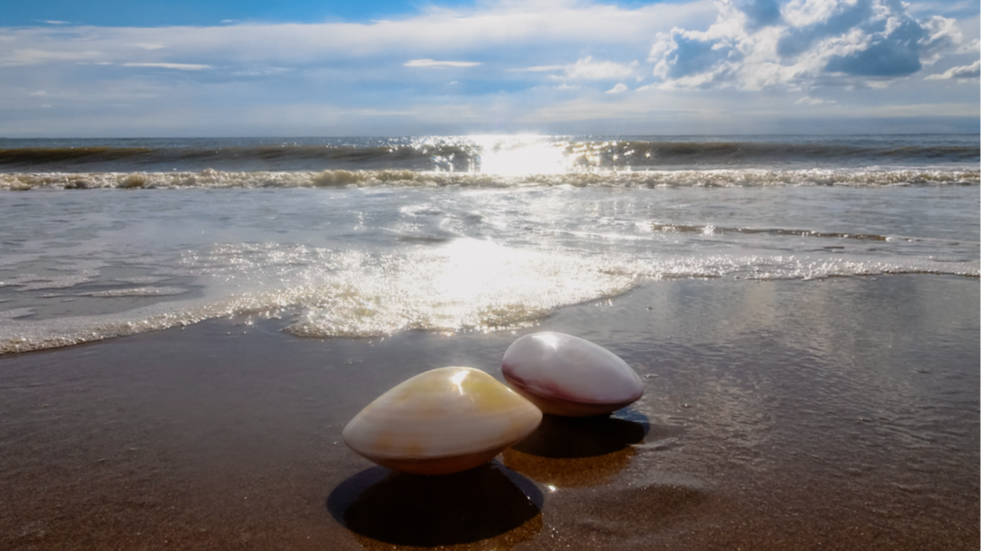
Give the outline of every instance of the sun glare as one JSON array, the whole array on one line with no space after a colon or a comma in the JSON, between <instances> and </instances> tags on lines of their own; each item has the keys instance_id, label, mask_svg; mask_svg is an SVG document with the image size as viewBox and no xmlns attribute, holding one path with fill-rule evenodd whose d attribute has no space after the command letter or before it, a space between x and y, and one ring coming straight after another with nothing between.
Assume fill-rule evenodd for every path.
<instances>
[{"instance_id":1,"label":"sun glare","mask_svg":"<svg viewBox=\"0 0 981 551\"><path fill-rule=\"evenodd\" d=\"M535 135L480 135L468 137L479 148L480 162L480 173L510 176L517 176L537 174L558 174L566 172L571 164L565 153L565 143L553 141L549 136Z\"/></svg>"}]
</instances>

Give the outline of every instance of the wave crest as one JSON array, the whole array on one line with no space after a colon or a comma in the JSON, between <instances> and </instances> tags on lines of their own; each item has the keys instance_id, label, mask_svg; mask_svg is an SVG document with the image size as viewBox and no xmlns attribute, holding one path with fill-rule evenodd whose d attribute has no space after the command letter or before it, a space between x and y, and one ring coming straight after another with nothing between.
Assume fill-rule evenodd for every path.
<instances>
[{"instance_id":1,"label":"wave crest","mask_svg":"<svg viewBox=\"0 0 981 551\"><path fill-rule=\"evenodd\" d=\"M980 185L981 170L750 170L606 171L588 171L558 174L539 174L503 176L478 173L422 172L407 170L343 170L267 172L235 172L207 169L198 172L68 173L38 173L0 174L0 189L14 191L37 189L166 189L189 188L217 189L224 188L318 188L386 186L403 187L486 187L560 186L585 187L594 186L656 188L685 187L717 188L771 186L834 186L871 187L917 185Z\"/></svg>"}]
</instances>

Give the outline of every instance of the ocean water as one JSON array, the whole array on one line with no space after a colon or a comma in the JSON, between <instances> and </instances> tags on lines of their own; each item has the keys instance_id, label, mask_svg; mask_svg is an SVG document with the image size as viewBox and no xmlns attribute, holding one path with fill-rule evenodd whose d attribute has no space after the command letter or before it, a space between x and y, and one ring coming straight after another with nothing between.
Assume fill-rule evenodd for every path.
<instances>
[{"instance_id":1,"label":"ocean water","mask_svg":"<svg viewBox=\"0 0 981 551\"><path fill-rule=\"evenodd\" d=\"M323 139L224 139L0 140L0 354L59 347L229 317L245 324L259 318L281 318L284 330L299 337L380 337L416 329L447 334L513 331L535 325L564 306L606 300L665 279L787 280L805 285L834 278L870 278L888 274L932 274L979 278L979 139L977 135L916 135L912 136L814 136L621 137L492 136Z\"/></svg>"}]
</instances>

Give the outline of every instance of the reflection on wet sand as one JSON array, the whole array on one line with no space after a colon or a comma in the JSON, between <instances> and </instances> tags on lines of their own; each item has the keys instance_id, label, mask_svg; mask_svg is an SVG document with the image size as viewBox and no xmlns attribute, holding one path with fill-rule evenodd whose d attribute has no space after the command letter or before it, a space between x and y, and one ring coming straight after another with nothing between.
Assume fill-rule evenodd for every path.
<instances>
[{"instance_id":1,"label":"reflection on wet sand","mask_svg":"<svg viewBox=\"0 0 981 551\"><path fill-rule=\"evenodd\" d=\"M535 456L511 449L505 451L503 455L504 464L509 468L521 473L550 488L572 488L594 486L606 483L628 465L635 452L632 448L625 448L617 452L595 457L573 458L551 458Z\"/></svg>"},{"instance_id":2,"label":"reflection on wet sand","mask_svg":"<svg viewBox=\"0 0 981 551\"><path fill-rule=\"evenodd\" d=\"M649 429L647 417L637 413L626 415L585 417L581 418L544 415L541 423L536 431L514 446L514 449L527 454L553 458L579 458L600 456L622 450L643 440Z\"/></svg>"},{"instance_id":3,"label":"reflection on wet sand","mask_svg":"<svg viewBox=\"0 0 981 551\"><path fill-rule=\"evenodd\" d=\"M627 466L635 451L632 445L642 442L650 427L646 417L630 410L623 410L614 416L602 416L579 418L545 415L539 428L525 439L503 454L504 462L508 467L550 487L563 487L568 488L598 485L607 481Z\"/></svg>"},{"instance_id":4,"label":"reflection on wet sand","mask_svg":"<svg viewBox=\"0 0 981 551\"><path fill-rule=\"evenodd\" d=\"M332 516L355 534L359 543L367 549L390 549L394 546L463 546L467 549L508 549L537 535L542 525L543 495L531 481L505 468L496 461L480 467L452 475L423 476L398 473L379 467L370 468L351 477L339 485L328 497L327 507Z\"/></svg>"}]
</instances>

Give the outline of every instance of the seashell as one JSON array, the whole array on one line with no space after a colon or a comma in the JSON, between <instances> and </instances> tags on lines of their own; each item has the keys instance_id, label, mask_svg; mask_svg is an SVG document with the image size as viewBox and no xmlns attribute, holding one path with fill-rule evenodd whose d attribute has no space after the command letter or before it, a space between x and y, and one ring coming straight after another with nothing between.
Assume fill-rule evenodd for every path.
<instances>
[{"instance_id":1,"label":"seashell","mask_svg":"<svg viewBox=\"0 0 981 551\"><path fill-rule=\"evenodd\" d=\"M582 417L609 413L633 403L643 395L644 387L641 378L621 358L604 348L581 338L557 332L540 332L521 337L510 346L504 355L502 370L505 380L519 393L527 398L546 413L565 416Z\"/></svg>"},{"instance_id":2,"label":"seashell","mask_svg":"<svg viewBox=\"0 0 981 551\"><path fill-rule=\"evenodd\" d=\"M454 473L478 466L489 461L506 448L520 441L537 428L543 413L531 403L483 371L467 367L444 367L420 374L396 386L375 400L350 421L343 431L344 442L355 452L378 464L396 471L429 475Z\"/></svg>"}]
</instances>

